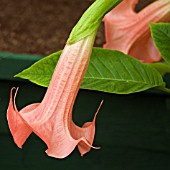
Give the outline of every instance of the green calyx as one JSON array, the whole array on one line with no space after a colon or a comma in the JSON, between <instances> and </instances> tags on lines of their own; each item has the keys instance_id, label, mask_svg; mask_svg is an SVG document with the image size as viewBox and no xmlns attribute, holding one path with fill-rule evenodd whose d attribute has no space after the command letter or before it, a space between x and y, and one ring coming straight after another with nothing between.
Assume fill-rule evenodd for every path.
<instances>
[{"instance_id":1,"label":"green calyx","mask_svg":"<svg viewBox=\"0 0 170 170\"><path fill-rule=\"evenodd\" d=\"M123 0L96 0L85 12L82 16L78 22L72 30L72 33L71 31L68 41L67 39L67 44L73 44L84 38L89 35L93 33L94 32L96 32L105 14L111 10L121 2Z\"/></svg>"}]
</instances>

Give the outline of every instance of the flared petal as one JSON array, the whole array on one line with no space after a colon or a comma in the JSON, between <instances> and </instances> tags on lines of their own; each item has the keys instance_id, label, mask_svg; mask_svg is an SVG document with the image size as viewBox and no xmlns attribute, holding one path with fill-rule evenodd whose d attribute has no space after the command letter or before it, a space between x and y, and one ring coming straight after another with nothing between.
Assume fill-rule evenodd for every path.
<instances>
[{"instance_id":1,"label":"flared petal","mask_svg":"<svg viewBox=\"0 0 170 170\"><path fill-rule=\"evenodd\" d=\"M136 41L134 43L131 47L128 53L131 56L135 56L135 58L136 58L142 62L150 63L154 61L154 62L162 60L161 59L160 54L158 50L157 50L151 37L151 35L149 31L148 31L146 35L143 35ZM145 59L144 57L145 55Z\"/></svg>"},{"instance_id":2,"label":"flared petal","mask_svg":"<svg viewBox=\"0 0 170 170\"><path fill-rule=\"evenodd\" d=\"M88 152L90 151L91 147L91 146L93 143L95 132L95 123L97 115L100 109L103 102L104 101L102 101L99 106L97 112L95 114L94 118L92 122L88 122L84 123L85 124L81 127L83 128L81 128L77 126L72 122L71 126L70 131L71 134L74 139L79 139L83 137L87 140L90 145L90 146L85 143L83 142L85 141L81 141L78 145L78 148L81 154L81 156L82 156ZM97 149L99 149L99 146L98 148L94 147Z\"/></svg>"},{"instance_id":3,"label":"flared petal","mask_svg":"<svg viewBox=\"0 0 170 170\"><path fill-rule=\"evenodd\" d=\"M104 23L105 21L105 31L106 43L103 48L106 48L114 50L118 50L130 55L144 62L151 62L158 61L161 59L160 54L156 48L151 37L149 22L166 22L170 21L170 1L168 0L159 0L149 5L141 11L139 13L135 13L134 10L135 4L139 1L133 1L132 0L131 5L129 0L124 0L123 2L118 5L118 6L105 16Z\"/></svg>"},{"instance_id":4,"label":"flared petal","mask_svg":"<svg viewBox=\"0 0 170 170\"><path fill-rule=\"evenodd\" d=\"M10 130L13 137L14 141L19 148L22 148L22 146L25 142L26 140L32 132L32 131L28 125L24 122L20 116L20 115L17 109L15 104L15 100L17 92L17 89L14 96L14 103L13 100L12 93L15 88L12 88L10 95L10 100L7 112L7 118ZM33 110L36 106L37 108L37 104L35 104L28 107L28 106L22 110L21 109L21 113L27 111Z\"/></svg>"}]
</instances>

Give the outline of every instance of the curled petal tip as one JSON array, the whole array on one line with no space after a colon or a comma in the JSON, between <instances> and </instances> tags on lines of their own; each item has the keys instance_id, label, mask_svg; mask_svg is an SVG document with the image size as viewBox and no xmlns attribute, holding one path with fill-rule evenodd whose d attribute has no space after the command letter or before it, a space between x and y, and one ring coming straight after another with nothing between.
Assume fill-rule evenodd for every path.
<instances>
[{"instance_id":1,"label":"curled petal tip","mask_svg":"<svg viewBox=\"0 0 170 170\"><path fill-rule=\"evenodd\" d=\"M100 105L99 105L97 110L94 116L93 122L95 122L97 116L103 104L104 100L103 99L100 103Z\"/></svg>"},{"instance_id":2,"label":"curled petal tip","mask_svg":"<svg viewBox=\"0 0 170 170\"><path fill-rule=\"evenodd\" d=\"M28 137L31 133L32 131L29 126L25 123L20 115L20 114L17 109L15 101L17 94L19 88L12 87L10 94L10 100L9 105L7 111L7 117L9 128L13 137L14 141L19 148L22 148L22 146L25 142ZM13 94L12 94L15 89L14 97L13 98ZM19 111L22 112L22 111L23 110Z\"/></svg>"},{"instance_id":3,"label":"curled petal tip","mask_svg":"<svg viewBox=\"0 0 170 170\"><path fill-rule=\"evenodd\" d=\"M100 147L95 147L90 144L87 140L86 138L79 139L81 140L81 145L78 145L78 148L80 152L81 156L83 156L88 152L90 151L90 148L96 149L100 149ZM86 146L84 145L85 143L88 147L84 147ZM84 144L82 143L83 141L84 143Z\"/></svg>"}]
</instances>

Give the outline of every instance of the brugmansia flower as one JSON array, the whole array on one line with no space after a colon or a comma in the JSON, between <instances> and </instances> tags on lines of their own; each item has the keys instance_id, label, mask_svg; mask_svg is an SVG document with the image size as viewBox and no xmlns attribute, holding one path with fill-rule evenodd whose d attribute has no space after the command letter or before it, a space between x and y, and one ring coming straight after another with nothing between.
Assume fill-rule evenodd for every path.
<instances>
[{"instance_id":1,"label":"brugmansia flower","mask_svg":"<svg viewBox=\"0 0 170 170\"><path fill-rule=\"evenodd\" d=\"M139 0L124 0L114 9L106 15L104 19L105 27L106 43L104 47L109 49L118 50L130 55L144 62L152 62L161 60L160 55L153 42L151 35L149 26L149 22L165 22L170 21L170 0L158 0L149 5L142 10L138 13L135 12L134 9Z\"/></svg>"},{"instance_id":2,"label":"brugmansia flower","mask_svg":"<svg viewBox=\"0 0 170 170\"><path fill-rule=\"evenodd\" d=\"M29 135L33 132L37 135L46 143L48 147L47 154L54 157L59 158L65 157L70 154L77 145L81 154L82 155L89 151L91 146L93 142L95 131L95 122L96 114L92 122L85 123L82 128L75 125L72 120L72 110L75 99L82 79L85 73L90 57L94 39L94 34L91 36L89 36L78 42L72 45L66 45L61 56L57 66L55 70L51 81L47 91L43 100L40 104L32 104L24 108L19 112L18 111L15 104L15 94L14 99L14 103L12 97L12 92L14 89L11 91L10 102L7 114L9 126L14 139L16 144L21 148L23 144Z\"/></svg>"},{"instance_id":3,"label":"brugmansia flower","mask_svg":"<svg viewBox=\"0 0 170 170\"><path fill-rule=\"evenodd\" d=\"M82 156L91 149L95 133L95 122L97 111L92 122L85 123L82 128L75 125L72 120L72 113L73 105L79 89L82 80L86 71L92 50L97 29L106 13L119 3L122 0L96 0L88 10L83 15L77 24L73 29L58 62L49 86L42 102L29 105L18 112L15 102L17 92L17 88L13 99L12 91L16 88L11 89L10 101L7 112L7 117L10 130L16 144L21 148L24 143L30 134L33 132L45 142L48 148L46 152L50 157L63 158L69 155L77 145Z\"/></svg>"}]
</instances>

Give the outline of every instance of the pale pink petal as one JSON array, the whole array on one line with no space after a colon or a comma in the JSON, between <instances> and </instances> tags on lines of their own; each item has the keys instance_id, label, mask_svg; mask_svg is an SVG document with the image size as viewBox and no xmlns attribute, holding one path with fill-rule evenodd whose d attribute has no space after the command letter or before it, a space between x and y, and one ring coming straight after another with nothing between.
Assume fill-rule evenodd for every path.
<instances>
[{"instance_id":1,"label":"pale pink petal","mask_svg":"<svg viewBox=\"0 0 170 170\"><path fill-rule=\"evenodd\" d=\"M170 11L169 13L170 5L170 1L168 0L159 0L151 4L138 13L135 13L134 10L135 4L139 1L133 1L125 0L121 3L114 9L106 15L104 20L105 24L105 31L106 43L103 47L114 50L118 50L130 55L144 62L149 62L158 61L161 59L160 54L156 48L151 37L150 31L149 22L165 22L170 21Z\"/></svg>"},{"instance_id":2,"label":"pale pink petal","mask_svg":"<svg viewBox=\"0 0 170 170\"><path fill-rule=\"evenodd\" d=\"M157 50L151 37L150 32L147 33L149 34L143 35L139 38L141 39L139 39L135 42L134 43L131 47L128 54L131 56L135 56L136 58L142 62L150 63L154 61L156 62L160 61L161 57L160 59L160 54L158 50ZM145 55L145 60L144 58Z\"/></svg>"},{"instance_id":3,"label":"pale pink petal","mask_svg":"<svg viewBox=\"0 0 170 170\"><path fill-rule=\"evenodd\" d=\"M88 142L91 145L92 145L94 139L95 131L95 121L98 113L100 109L103 102L103 100L100 104L98 109L96 113L95 114L94 118L92 122L87 122L83 124L82 128L81 128L77 126L72 122L70 129L71 136L75 139L79 139L80 138L85 137L85 138ZM86 145L87 144L83 142L85 141L81 141L78 145L78 148L82 156L88 152L90 151L91 147L91 146ZM94 147L97 149L99 149L99 146L98 148Z\"/></svg>"},{"instance_id":4,"label":"pale pink petal","mask_svg":"<svg viewBox=\"0 0 170 170\"><path fill-rule=\"evenodd\" d=\"M17 89L16 91L13 100L12 93L15 88L12 88L10 95L10 101L7 112L7 118L10 130L15 142L19 148L22 148L22 146L25 142L26 140L32 132L32 131L28 125L24 122L20 116L20 115L17 109L15 104L15 100L17 92ZM35 109L39 104L34 104L30 105L21 110L20 113L26 113L30 111ZM14 103L13 101L14 99Z\"/></svg>"},{"instance_id":5,"label":"pale pink petal","mask_svg":"<svg viewBox=\"0 0 170 170\"><path fill-rule=\"evenodd\" d=\"M22 145L26 139L29 135L21 134L21 130L17 129L17 130L12 126L19 124L14 120L19 119L21 128L24 128L23 134L27 129L29 132L29 134L33 131L37 135L45 142L48 148L46 152L49 156L59 158L63 158L69 155L73 151L75 147L79 144L79 149L82 155L89 151L92 146L93 141L95 132L95 117L92 123L87 123L81 128L77 127L72 121L72 110L74 102L82 80L87 68L91 53L95 34L83 39L76 43L71 45L66 45L61 55L58 63L49 86L43 100L40 104L34 104L27 107L18 112L16 108L14 102L14 109L11 96L10 101L8 112L8 116L9 124L12 134L17 145Z\"/></svg>"},{"instance_id":6,"label":"pale pink petal","mask_svg":"<svg viewBox=\"0 0 170 170\"><path fill-rule=\"evenodd\" d=\"M106 14L105 18L104 16L104 21L108 22L112 22L111 23L118 21L117 22L128 18L129 17L136 16L136 11L135 13L134 9L139 0L126 0L122 1L119 5L114 8L115 9Z\"/></svg>"}]
</instances>

